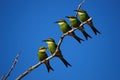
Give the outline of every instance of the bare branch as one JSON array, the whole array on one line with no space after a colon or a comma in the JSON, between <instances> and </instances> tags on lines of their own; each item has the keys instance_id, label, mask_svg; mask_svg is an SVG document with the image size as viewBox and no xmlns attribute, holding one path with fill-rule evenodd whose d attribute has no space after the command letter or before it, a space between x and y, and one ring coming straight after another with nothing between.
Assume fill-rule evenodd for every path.
<instances>
[{"instance_id":1,"label":"bare branch","mask_svg":"<svg viewBox=\"0 0 120 80\"><path fill-rule=\"evenodd\" d=\"M80 27L87 23L89 21L93 19L91 18L90 18L86 21L81 23L78 28L74 28L71 30L63 34L60 39L57 45L57 47L53 55L50 56L44 60L40 62L39 62L33 66L32 66L18 77L17 79L16 77L16 80L20 80L29 73L33 70L38 67L47 60L49 60L53 58L58 51L63 40L65 36L69 34L70 33L71 33L76 30Z\"/></svg>"},{"instance_id":2,"label":"bare branch","mask_svg":"<svg viewBox=\"0 0 120 80\"><path fill-rule=\"evenodd\" d=\"M83 4L85 1L86 0L81 0L83 1L79 4L77 9L80 9Z\"/></svg>"},{"instance_id":3,"label":"bare branch","mask_svg":"<svg viewBox=\"0 0 120 80\"><path fill-rule=\"evenodd\" d=\"M82 2L78 5L77 10L79 10L85 1L86 0L82 0ZM76 18L77 16L77 11L76 13Z\"/></svg>"},{"instance_id":4,"label":"bare branch","mask_svg":"<svg viewBox=\"0 0 120 80\"><path fill-rule=\"evenodd\" d=\"M5 76L3 73L0 79L1 80L3 80Z\"/></svg>"},{"instance_id":5,"label":"bare branch","mask_svg":"<svg viewBox=\"0 0 120 80\"><path fill-rule=\"evenodd\" d=\"M8 73L4 76L2 80L7 80L8 76L9 77L15 66L18 61L18 58L21 52L21 50L17 55L15 59L12 64L12 65L9 70Z\"/></svg>"}]
</instances>

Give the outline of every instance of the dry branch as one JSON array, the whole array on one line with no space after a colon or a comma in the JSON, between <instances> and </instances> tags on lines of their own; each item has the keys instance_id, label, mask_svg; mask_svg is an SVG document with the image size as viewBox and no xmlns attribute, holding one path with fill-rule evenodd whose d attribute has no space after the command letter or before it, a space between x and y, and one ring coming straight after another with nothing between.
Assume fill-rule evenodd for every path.
<instances>
[{"instance_id":1,"label":"dry branch","mask_svg":"<svg viewBox=\"0 0 120 80\"><path fill-rule=\"evenodd\" d=\"M79 4L77 9L80 9L83 4L85 1L86 0L81 0L83 1Z\"/></svg>"},{"instance_id":2,"label":"dry branch","mask_svg":"<svg viewBox=\"0 0 120 80\"><path fill-rule=\"evenodd\" d=\"M1 80L3 80L5 76L3 73L0 79Z\"/></svg>"},{"instance_id":3,"label":"dry branch","mask_svg":"<svg viewBox=\"0 0 120 80\"><path fill-rule=\"evenodd\" d=\"M17 55L15 59L12 64L12 65L9 70L7 74L3 76L1 80L7 80L8 76L9 77L15 66L18 61L18 58L21 52L21 50Z\"/></svg>"},{"instance_id":4,"label":"dry branch","mask_svg":"<svg viewBox=\"0 0 120 80\"><path fill-rule=\"evenodd\" d=\"M62 42L65 36L69 34L70 33L74 32L76 30L80 27L87 23L89 21L93 19L91 18L90 18L86 21L81 23L78 28L74 28L71 30L67 32L62 35L59 41L56 49L53 55L50 56L44 60L40 62L39 62L33 66L32 66L18 77L17 79L16 77L16 80L20 80L29 73L33 70L38 67L47 60L49 60L53 58L58 51L58 49L59 49Z\"/></svg>"},{"instance_id":5,"label":"dry branch","mask_svg":"<svg viewBox=\"0 0 120 80\"><path fill-rule=\"evenodd\" d=\"M77 10L79 10L85 1L86 0L82 0L82 2L78 5ZM77 11L75 16L77 17Z\"/></svg>"}]
</instances>

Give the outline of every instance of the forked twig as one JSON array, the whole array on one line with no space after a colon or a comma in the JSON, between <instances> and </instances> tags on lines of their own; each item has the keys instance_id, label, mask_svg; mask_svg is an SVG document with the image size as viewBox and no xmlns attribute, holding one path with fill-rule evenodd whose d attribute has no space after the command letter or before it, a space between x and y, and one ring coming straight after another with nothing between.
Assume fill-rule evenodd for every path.
<instances>
[{"instance_id":1,"label":"forked twig","mask_svg":"<svg viewBox=\"0 0 120 80\"><path fill-rule=\"evenodd\" d=\"M8 76L9 77L15 66L18 61L18 58L21 52L21 50L17 55L15 59L12 64L12 65L9 70L7 74L5 75L4 76L1 80L7 80Z\"/></svg>"}]
</instances>

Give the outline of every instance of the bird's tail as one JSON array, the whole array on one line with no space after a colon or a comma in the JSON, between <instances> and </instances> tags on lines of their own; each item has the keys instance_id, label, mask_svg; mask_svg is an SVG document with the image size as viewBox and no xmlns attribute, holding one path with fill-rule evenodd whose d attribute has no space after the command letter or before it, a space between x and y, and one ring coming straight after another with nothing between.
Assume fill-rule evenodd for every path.
<instances>
[{"instance_id":1,"label":"bird's tail","mask_svg":"<svg viewBox=\"0 0 120 80\"><path fill-rule=\"evenodd\" d=\"M54 70L50 65L49 61L46 61L45 64L48 72L50 72L50 70L54 71Z\"/></svg>"},{"instance_id":2,"label":"bird's tail","mask_svg":"<svg viewBox=\"0 0 120 80\"><path fill-rule=\"evenodd\" d=\"M60 58L62 62L63 62L66 67L67 67L72 65L70 64L62 57Z\"/></svg>"},{"instance_id":3,"label":"bird's tail","mask_svg":"<svg viewBox=\"0 0 120 80\"><path fill-rule=\"evenodd\" d=\"M78 36L73 33L72 32L72 36L80 43L82 42L80 41L85 41L83 39L78 37Z\"/></svg>"},{"instance_id":4,"label":"bird's tail","mask_svg":"<svg viewBox=\"0 0 120 80\"><path fill-rule=\"evenodd\" d=\"M89 36L89 38L93 38L83 29L79 29L82 33L86 39L87 41Z\"/></svg>"},{"instance_id":5,"label":"bird's tail","mask_svg":"<svg viewBox=\"0 0 120 80\"><path fill-rule=\"evenodd\" d=\"M96 36L98 32L100 34L101 34L94 26L91 20L89 23L88 21L88 24L91 28L95 34Z\"/></svg>"}]
</instances>

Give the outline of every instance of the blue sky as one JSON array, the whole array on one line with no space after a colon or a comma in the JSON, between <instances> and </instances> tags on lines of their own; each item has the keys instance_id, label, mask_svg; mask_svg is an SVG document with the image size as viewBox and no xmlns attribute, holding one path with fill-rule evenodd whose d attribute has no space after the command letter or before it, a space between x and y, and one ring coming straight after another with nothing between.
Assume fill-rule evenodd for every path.
<instances>
[{"instance_id":1,"label":"blue sky","mask_svg":"<svg viewBox=\"0 0 120 80\"><path fill-rule=\"evenodd\" d=\"M36 80L40 79L45 80L120 80L120 41L119 43L120 39L119 33L120 27L119 21L120 17L119 0L110 1L100 0L85 0L87 1L83 4L82 9L85 9L93 19L94 24L96 27L102 34L98 35L94 35L90 28L87 26L85 26L85 29L93 38L85 41L80 44L75 40L71 37L65 37L63 42L61 46L61 49L64 56L67 61L72 64L72 67L66 68L63 64L58 58L54 58L50 60L51 66L56 70L49 73L48 73L44 64L40 66L22 79L23 80ZM63 0L41 0L43 1L37 0L0 0L0 55L0 76L8 71L17 53L21 50L22 52L19 58L19 60L13 71L8 79L9 80L14 80L31 66L37 63L38 63L37 52L39 47L42 46L47 46L46 44L41 41L48 38L48 37L52 37L53 38L58 42L62 34L57 24L54 24L54 22L60 19L64 19L68 21L64 16L75 15L75 13L73 10L77 9L78 4L82 1L80 0L71 0L67 1ZM76 34L84 39L83 35L78 31L75 31ZM49 56L50 55L48 50L47 52Z\"/></svg>"}]
</instances>

